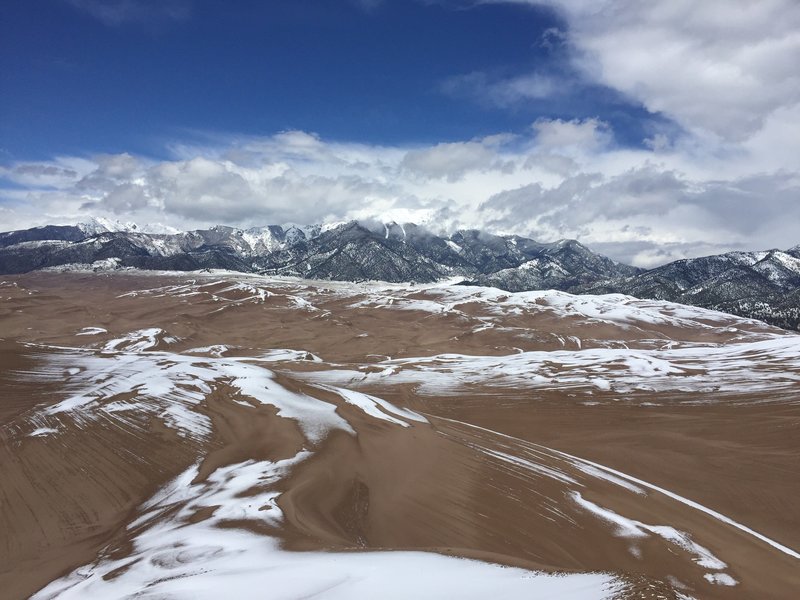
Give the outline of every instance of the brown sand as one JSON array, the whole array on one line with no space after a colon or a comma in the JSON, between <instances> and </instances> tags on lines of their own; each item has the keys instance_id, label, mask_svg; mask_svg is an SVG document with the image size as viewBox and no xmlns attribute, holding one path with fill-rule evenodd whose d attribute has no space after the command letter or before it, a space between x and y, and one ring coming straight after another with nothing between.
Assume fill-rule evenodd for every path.
<instances>
[{"instance_id":1,"label":"brown sand","mask_svg":"<svg viewBox=\"0 0 800 600\"><path fill-rule=\"evenodd\" d=\"M219 382L198 409L211 418L214 434L205 442L182 437L153 417L132 426L103 421L41 437L26 436L38 411L68 395L58 376L38 377L56 346L94 349L133 330L159 326L179 341L157 347L175 353L213 344L230 345L229 355L254 356L285 347L323 357L324 363L302 360L272 364L282 386L334 404L358 435L334 432L280 484L285 528L266 532L256 523L231 524L281 537L289 550L425 549L547 571L610 571L631 581L628 598L675 597L674 582L679 581L697 598L793 598L800 587L800 561L735 528L659 493L638 495L582 472L552 449L585 458L655 484L719 512L795 550L800 549L800 462L800 387L785 386L711 399L702 392L636 392L620 401L590 388L501 390L472 385L455 395L422 394L417 386L368 383L361 390L425 414L429 421L403 428L370 417L329 390L314 385L315 376L331 368L365 372L383 359L449 353L502 356L521 350L576 349L575 335L585 347L652 347L658 343L732 343L744 336L778 335L772 328L736 321L737 330L672 325L621 327L541 310L495 318L495 328L479 328L490 315L485 304L471 302L441 313L352 305L368 297L333 284L328 291L293 282L267 284L272 294L259 303L245 290L228 291L232 277L41 273L7 278L0 288L0 597L24 598L55 578L93 560L104 546L124 556L131 536L124 528L135 516L137 507L173 476L200 461L200 480L219 467L248 459L277 460L295 455L305 444L297 423L276 416L273 406L243 406L232 389ZM676 527L726 562L737 587L710 585L689 554L653 535L641 542L640 557L631 553L630 541L614 535L609 525L569 501L576 489L587 500L643 523ZM498 458L497 452L561 472L577 484L545 476ZM431 292L392 292L407 299L437 299ZM83 327L104 327L108 334L77 336ZM310 309L292 299L297 295L314 304Z\"/></svg>"}]
</instances>

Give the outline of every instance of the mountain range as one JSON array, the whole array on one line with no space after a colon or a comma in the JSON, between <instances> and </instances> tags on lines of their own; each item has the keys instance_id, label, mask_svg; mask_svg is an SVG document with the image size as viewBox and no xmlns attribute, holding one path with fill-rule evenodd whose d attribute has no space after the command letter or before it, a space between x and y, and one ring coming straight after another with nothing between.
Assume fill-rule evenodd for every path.
<instances>
[{"instance_id":1,"label":"mountain range","mask_svg":"<svg viewBox=\"0 0 800 600\"><path fill-rule=\"evenodd\" d=\"M732 252L713 256L680 260L649 270L622 264L592 251L573 239L544 244L519 236L501 236L475 230L461 230L445 238L414 224L356 222L309 226L270 226L245 229L217 226L204 230L179 232L165 228L146 233L133 224L117 224L97 219L73 226L50 226L0 233L0 274L16 274L42 269L91 268L97 270L129 268L184 271L214 269L331 280L428 283L447 278L460 278L462 283L495 287L510 291L553 289L579 294L621 293L641 298L667 300L758 319L788 329L800 329L800 245L786 251Z\"/></svg>"}]
</instances>

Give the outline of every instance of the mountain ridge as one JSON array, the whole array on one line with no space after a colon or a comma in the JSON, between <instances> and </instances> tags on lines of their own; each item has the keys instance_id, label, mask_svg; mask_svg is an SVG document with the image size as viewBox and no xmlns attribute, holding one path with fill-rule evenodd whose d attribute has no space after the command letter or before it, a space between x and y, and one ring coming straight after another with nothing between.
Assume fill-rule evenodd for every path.
<instances>
[{"instance_id":1,"label":"mountain ridge","mask_svg":"<svg viewBox=\"0 0 800 600\"><path fill-rule=\"evenodd\" d=\"M593 251L574 239L545 243L514 235L497 235L474 229L463 229L444 238L414 223L355 221L326 225L272 225L242 229L221 225L192 231L172 232L155 225L156 232L147 232L133 224L94 219L88 223L45 227L0 233L0 274L13 274L42 269L91 268L97 270L125 268L186 271L215 268L252 273L347 281L380 280L391 282L426 283L459 276L463 284L488 286L514 292L541 289L554 289L577 294L621 293L641 298L672 301L752 317L792 330L800 329L800 245L787 250L739 251L675 261L649 270L622 264Z\"/></svg>"}]
</instances>

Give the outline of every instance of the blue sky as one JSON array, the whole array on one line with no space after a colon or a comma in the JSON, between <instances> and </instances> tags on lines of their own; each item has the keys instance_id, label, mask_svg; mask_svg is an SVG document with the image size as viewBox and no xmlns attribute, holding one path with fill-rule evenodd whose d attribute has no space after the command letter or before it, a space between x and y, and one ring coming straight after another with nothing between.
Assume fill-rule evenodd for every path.
<instances>
[{"instance_id":1,"label":"blue sky","mask_svg":"<svg viewBox=\"0 0 800 600\"><path fill-rule=\"evenodd\" d=\"M92 152L134 152L158 155L167 139L188 137L197 132L239 132L255 135L293 129L317 132L322 137L384 143L451 141L525 128L538 117L580 118L598 117L610 123L621 144L639 144L653 119L639 103L607 87L583 81L570 64L563 41L554 32L568 26L553 8L510 4L475 5L400 1L367 4L349 0L284 0L233 2L166 2L173 12L153 8L164 3L113 3L105 17L92 8L103 3L35 0L7 5L2 23L2 125L0 131L6 159L46 159L54 154ZM530 73L542 74L563 90L545 97L497 103L480 98L480 86Z\"/></svg>"},{"instance_id":2,"label":"blue sky","mask_svg":"<svg viewBox=\"0 0 800 600\"><path fill-rule=\"evenodd\" d=\"M0 22L0 230L81 221L93 216L184 229L223 223L242 227L278 223L317 223L362 218L418 222L445 234L466 226L528 236L545 242L574 237L614 258L642 266L727 250L794 246L800 241L800 35L800 5L794 0L672 0L662 3L621 0L30 0L5 4Z\"/></svg>"}]
</instances>

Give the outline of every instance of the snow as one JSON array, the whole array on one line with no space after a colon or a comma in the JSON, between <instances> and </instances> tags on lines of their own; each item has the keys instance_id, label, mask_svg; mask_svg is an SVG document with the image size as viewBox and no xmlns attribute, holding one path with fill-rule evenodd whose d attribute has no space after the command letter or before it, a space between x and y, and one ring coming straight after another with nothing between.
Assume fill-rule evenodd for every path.
<instances>
[{"instance_id":1,"label":"snow","mask_svg":"<svg viewBox=\"0 0 800 600\"><path fill-rule=\"evenodd\" d=\"M754 270L761 273L774 283L781 286L787 285L790 279L800 277L800 259L783 252L778 251L774 251L753 266Z\"/></svg>"},{"instance_id":2,"label":"snow","mask_svg":"<svg viewBox=\"0 0 800 600\"><path fill-rule=\"evenodd\" d=\"M778 335L767 340L717 345L692 345L660 349L593 348L578 350L535 351L500 356L442 354L380 361L376 366L394 369L394 375L386 383L392 385L412 383L419 386L418 392L434 395L458 395L467 385L509 389L592 388L623 393L633 391L712 391L737 393L760 389L768 384L778 391L781 387L792 388L800 381L800 335ZM316 381L355 386L365 379L364 375L353 371L332 369L303 375ZM707 402L715 401L713 397L707 396Z\"/></svg>"},{"instance_id":3,"label":"snow","mask_svg":"<svg viewBox=\"0 0 800 600\"><path fill-rule=\"evenodd\" d=\"M647 533L641 523L624 517L612 511L584 499L578 491L570 493L574 502L589 512L595 515L602 520L608 522L613 526L615 535L620 537L633 538L643 538L647 537Z\"/></svg>"},{"instance_id":4,"label":"snow","mask_svg":"<svg viewBox=\"0 0 800 600\"><path fill-rule=\"evenodd\" d=\"M331 365L332 370L298 373L341 397L330 402L285 389L261 363L308 360L307 351L275 348L255 357L226 357L229 347L217 343L178 354L154 350L160 344L176 340L157 327L136 330L104 344L104 354L77 350L53 356L52 378L69 373L70 396L39 414L30 437L57 435L67 418L81 425L102 417L137 428L145 416L155 416L184 437L205 439L210 433L210 421L196 408L217 385L231 387L242 405L268 404L275 407L279 417L295 420L309 442L302 453L275 463L248 461L217 470L205 482L192 484L196 470L189 470L146 503L137 522L132 566L115 578L102 577L128 563L105 557L50 585L36 597L117 597L147 589L149 594L175 598L262 597L266 585L274 598L298 598L323 592L325 598L376 597L519 597L537 594L562 598L607 597L614 584L610 576L592 574L558 577L421 552L293 553L283 551L275 539L224 526L227 521L251 520L267 527L279 527L282 519L274 484L311 455L316 447L333 429L355 434L342 401L390 427L427 422L424 416L356 390L380 378L382 385L415 384L419 394L456 395L470 385L510 389L587 388L600 403L614 401L633 389L743 391L771 385L776 390L800 383L800 336L728 327L733 317L663 302L638 301L626 296L577 297L550 291L513 294L492 289L328 284L330 293L367 296L352 306L460 314L459 304L478 301L489 316L480 316L481 328L493 326L493 318L546 309L554 314L629 327L669 325L736 334L733 342L721 344L661 340L648 349L586 348L577 337L561 337L563 349L517 353L505 356L474 356L452 353L374 362L381 371L368 374ZM475 448L510 468L580 486L585 474L637 494L659 493L741 531L798 560L799 553L699 503L606 466L540 446L563 463L544 464L495 449ZM568 495L577 507L610 524L615 534L637 542L654 535L692 556L710 584L737 585L723 561L684 532L669 525L649 524L623 516L572 491ZM239 302L222 297L225 292L245 291L246 301L261 302L273 293L261 286L264 279L232 282L224 280L158 288L135 293L173 295L207 294L221 302ZM314 294L275 279L292 291L279 295L299 308L318 310L308 299ZM194 524L187 520L197 509L219 506L211 518ZM102 327L86 327L76 335L107 333ZM415 297L422 288L429 294L425 299L405 297L413 289ZM225 283L223 289L212 293L209 287ZM567 339L578 348L567 351Z\"/></svg>"},{"instance_id":5,"label":"snow","mask_svg":"<svg viewBox=\"0 0 800 600\"><path fill-rule=\"evenodd\" d=\"M703 576L710 583L719 585L730 586L735 586L738 582L734 578L729 575L725 573L710 573Z\"/></svg>"},{"instance_id":6,"label":"snow","mask_svg":"<svg viewBox=\"0 0 800 600\"><path fill-rule=\"evenodd\" d=\"M271 349L261 354L257 357L259 361L272 362L282 362L309 361L317 363L321 363L322 359L318 356L304 350L284 349Z\"/></svg>"},{"instance_id":7,"label":"snow","mask_svg":"<svg viewBox=\"0 0 800 600\"><path fill-rule=\"evenodd\" d=\"M449 305L429 300L408 298L383 294L371 294L367 298L351 304L349 308L385 308L397 310L401 310L418 311L432 313L443 313L454 312L458 314L464 314L459 311L454 311L452 303Z\"/></svg>"},{"instance_id":8,"label":"snow","mask_svg":"<svg viewBox=\"0 0 800 600\"><path fill-rule=\"evenodd\" d=\"M346 421L336 413L336 406L303 394L289 391L275 382L273 374L268 370L242 362L217 361L210 373L210 378L219 377L229 380L229 384L243 395L254 399L260 403L275 406L279 416L297 421L304 433L315 444L325 438L330 430L339 429L355 435L354 431Z\"/></svg>"},{"instance_id":9,"label":"snow","mask_svg":"<svg viewBox=\"0 0 800 600\"><path fill-rule=\"evenodd\" d=\"M61 352L50 357L53 369L36 372L39 378L60 378L67 369L72 376L68 383L74 394L40 412L41 427L57 426L62 418L71 418L81 426L111 416L118 422L134 428L139 427L139 419L146 415L155 416L184 437L204 439L210 434L210 420L196 409L215 386L226 385L238 393L236 400L243 404L266 404L276 407L278 416L296 421L307 438L314 444L321 442L332 430L337 429L355 435L353 428L337 411L336 405L305 394L291 391L276 383L273 372L256 363L278 360L306 360L307 353L289 350L254 358L221 357L227 347L220 345L191 349L187 354L153 351L153 346L164 333L159 327L135 331L104 346L105 354L94 354L84 350L61 348ZM372 417L406 428L410 422L427 422L424 417L412 411L395 406L385 400L358 392L326 386L344 401L359 408ZM206 352L212 356L194 356L190 354ZM126 397L125 401L115 401L120 396Z\"/></svg>"},{"instance_id":10,"label":"snow","mask_svg":"<svg viewBox=\"0 0 800 600\"><path fill-rule=\"evenodd\" d=\"M47 272L86 272L109 271L122 269L120 258L107 258L90 263L69 263L51 267L42 268L40 271Z\"/></svg>"},{"instance_id":11,"label":"snow","mask_svg":"<svg viewBox=\"0 0 800 600\"><path fill-rule=\"evenodd\" d=\"M83 336L90 335L99 335L97 334L107 333L107 329L100 327L84 327L77 333L75 335Z\"/></svg>"},{"instance_id":12,"label":"snow","mask_svg":"<svg viewBox=\"0 0 800 600\"><path fill-rule=\"evenodd\" d=\"M646 495L646 491L641 487L634 484L624 479L607 472L588 465L580 464L574 465L580 470L588 475L595 478L602 479L640 495ZM590 403L594 405L599 403Z\"/></svg>"},{"instance_id":13,"label":"snow","mask_svg":"<svg viewBox=\"0 0 800 600\"><path fill-rule=\"evenodd\" d=\"M129 333L123 337L114 339L106 343L103 348L106 351L110 352L124 349L133 352L148 350L155 348L161 341L168 344L178 341L174 337L166 335L165 330L158 328L148 328L137 330Z\"/></svg>"},{"instance_id":14,"label":"snow","mask_svg":"<svg viewBox=\"0 0 800 600\"><path fill-rule=\"evenodd\" d=\"M663 494L683 504L706 514L719 521L735 528L765 543L787 555L800 560L800 553L771 539L736 521L710 508L663 488L606 466L559 451L553 449L556 453L575 461L576 466L582 465L588 465L619 477L632 483Z\"/></svg>"},{"instance_id":15,"label":"snow","mask_svg":"<svg viewBox=\"0 0 800 600\"><path fill-rule=\"evenodd\" d=\"M76 226L88 235L96 235L104 233L120 231L138 231L138 226L132 222L124 223L117 220L112 220L102 217L91 217L89 221L80 223Z\"/></svg>"},{"instance_id":16,"label":"snow","mask_svg":"<svg viewBox=\"0 0 800 600\"><path fill-rule=\"evenodd\" d=\"M180 247L175 244L171 244L165 240L156 238L151 238L147 241L150 243L145 244L149 249L151 254L163 256L168 256L176 254L180 252Z\"/></svg>"},{"instance_id":17,"label":"snow","mask_svg":"<svg viewBox=\"0 0 800 600\"><path fill-rule=\"evenodd\" d=\"M495 450L473 445L474 449L494 458L521 468L532 473L568 484L579 484L576 480L559 469L540 464L526 459Z\"/></svg>"},{"instance_id":18,"label":"snow","mask_svg":"<svg viewBox=\"0 0 800 600\"><path fill-rule=\"evenodd\" d=\"M689 552L695 555L694 561L700 566L711 569L719 570L727 567L727 564L719 559L706 548L692 541L689 535L670 526L650 526L642 525L653 533L667 540Z\"/></svg>"},{"instance_id":19,"label":"snow","mask_svg":"<svg viewBox=\"0 0 800 600\"><path fill-rule=\"evenodd\" d=\"M457 244L451 240L445 240L445 242L454 252L458 253L462 252L462 247Z\"/></svg>"},{"instance_id":20,"label":"snow","mask_svg":"<svg viewBox=\"0 0 800 600\"><path fill-rule=\"evenodd\" d=\"M258 227L239 232L242 239L247 245L249 254L253 254L260 251L273 252L284 248L285 244L275 236L269 227Z\"/></svg>"},{"instance_id":21,"label":"snow","mask_svg":"<svg viewBox=\"0 0 800 600\"><path fill-rule=\"evenodd\" d=\"M180 233L180 230L171 226L159 223L153 223L141 225L131 222L123 222L102 217L91 217L89 221L77 224L78 228L88 235L96 235L111 232L134 232L156 234L175 234Z\"/></svg>"},{"instance_id":22,"label":"snow","mask_svg":"<svg viewBox=\"0 0 800 600\"><path fill-rule=\"evenodd\" d=\"M495 289L458 286L358 285L326 282L323 290L288 285L289 280L237 276L237 283L216 279L137 292L152 295L180 295L205 294L221 303L260 302L269 295L279 296L303 309L325 313L309 301L321 293L337 297L354 297L353 308L424 311L429 313L452 314L477 323L471 330L479 332L496 326L495 319L533 311L549 311L559 318L571 317L611 323L623 327L667 326L727 335L729 340L721 344L652 339L649 347L629 349L620 340L616 347L594 348L574 336L561 336L562 350L523 352L501 357L448 354L388 360L376 363L388 377L387 384L417 383L420 393L457 394L464 386L477 385L500 388L545 389L550 387L591 389L622 394L634 391L705 391L704 402L714 402L725 396L710 396L707 392L746 392L769 384L777 390L797 385L800 380L800 336L730 326L734 316L659 301L640 301L623 295L578 296L552 291L509 293ZM316 381L353 388L369 382L373 375L333 369L322 373L309 373L302 376ZM298 360L308 358L302 350L275 350L263 356L262 360ZM471 317L459 310L465 303L480 303L483 316ZM152 348L156 340L143 339L138 342L113 340L108 346L137 343ZM247 292L247 298L230 300L220 294L234 290ZM291 288L285 293L275 292L275 287ZM226 282L222 292L213 287Z\"/></svg>"},{"instance_id":23,"label":"snow","mask_svg":"<svg viewBox=\"0 0 800 600\"><path fill-rule=\"evenodd\" d=\"M184 351L185 354L209 354L215 357L222 357L230 349L227 345L221 344L217 344L209 346L192 348Z\"/></svg>"},{"instance_id":24,"label":"snow","mask_svg":"<svg viewBox=\"0 0 800 600\"><path fill-rule=\"evenodd\" d=\"M238 302L252 301L264 302L266 298L276 295L275 294L260 286L245 282L236 282L231 285L219 291L218 294L221 295L228 292L241 291L252 295Z\"/></svg>"},{"instance_id":25,"label":"snow","mask_svg":"<svg viewBox=\"0 0 800 600\"><path fill-rule=\"evenodd\" d=\"M26 241L6 246L9 250L38 248L42 247L63 248L72 245L71 242L60 240L34 240L30 241Z\"/></svg>"},{"instance_id":26,"label":"snow","mask_svg":"<svg viewBox=\"0 0 800 600\"><path fill-rule=\"evenodd\" d=\"M276 406L279 416L297 421L310 440L316 442L324 438L331 429L340 429L352 434L354 430L336 412L336 405L287 390L275 382L272 372L258 366L239 361L154 352L116 352L110 355L54 355L50 360L57 366L66 361L80 365L80 371L69 383L77 391L60 402L44 410L39 417L53 420L42 424L50 426L65 418L71 418L81 426L111 416L117 421L137 429L143 415L158 416L169 427L185 437L204 439L210 434L210 420L203 414L195 410L214 386L225 383L238 391L243 400ZM123 403L113 401L118 396L133 396Z\"/></svg>"},{"instance_id":27,"label":"snow","mask_svg":"<svg viewBox=\"0 0 800 600\"><path fill-rule=\"evenodd\" d=\"M800 553L712 509L669 490L601 464L568 453L530 442L505 434L469 423L443 417L437 417L440 419L492 434L498 438L511 440L525 447L537 448L565 458L572 462L573 466L589 474L588 468L592 468L621 479L636 486L660 493L676 501L701 512L725 524L733 527L763 542L789 556L800 560Z\"/></svg>"},{"instance_id":28,"label":"snow","mask_svg":"<svg viewBox=\"0 0 800 600\"><path fill-rule=\"evenodd\" d=\"M311 303L303 298L298 296L288 296L289 300L293 302L299 309L303 309L311 311L318 311L319 309Z\"/></svg>"},{"instance_id":29,"label":"snow","mask_svg":"<svg viewBox=\"0 0 800 600\"><path fill-rule=\"evenodd\" d=\"M418 422L429 422L424 417L412 411L394 406L382 399L355 391L344 389L329 388L334 390L348 403L359 407L367 414L378 419L399 425L403 427L407 427L410 425L405 421L394 417L387 413Z\"/></svg>"},{"instance_id":30,"label":"snow","mask_svg":"<svg viewBox=\"0 0 800 600\"><path fill-rule=\"evenodd\" d=\"M348 221L330 221L318 226L311 226L311 228L318 228L320 233L324 233L335 229L343 225L348 224ZM301 227L300 230L304 232L310 228L307 227Z\"/></svg>"},{"instance_id":31,"label":"snow","mask_svg":"<svg viewBox=\"0 0 800 600\"><path fill-rule=\"evenodd\" d=\"M27 435L30 437L37 437L46 436L50 434L57 433L58 429L50 427L39 427Z\"/></svg>"},{"instance_id":32,"label":"snow","mask_svg":"<svg viewBox=\"0 0 800 600\"><path fill-rule=\"evenodd\" d=\"M564 600L611 599L625 587L610 575L596 573L555 575L423 552L290 552L282 550L276 539L225 525L233 521L248 520L267 528L279 526L283 519L275 486L294 466L311 456L307 450L278 462L252 460L218 469L206 481L193 483L198 467L192 466L142 506L142 514L128 529L134 534L131 556L114 559L104 552L99 559L53 582L32 597L36 600L129 597L141 595L176 600L229 598L287 600L315 597L337 600L382 598L388 600L455 598L476 599L558 598ZM201 510L213 509L211 516L201 521L192 518Z\"/></svg>"},{"instance_id":33,"label":"snow","mask_svg":"<svg viewBox=\"0 0 800 600\"><path fill-rule=\"evenodd\" d=\"M279 482L295 466L312 456L313 445L335 428L354 433L332 404L287 390L276 383L270 371L242 360L185 356L141 349L97 355L88 353L53 355L57 367L66 360L81 366L74 383L80 392L45 410L38 420L73 418L80 424L102 415L118 420L156 413L171 427L193 437L209 434L207 418L193 410L219 381L238 390L244 400L275 405L279 416L297 420L311 445L296 455L275 462L250 460L216 469L205 481L194 483L199 469L194 465L144 503L128 530L133 537L132 556L115 560L103 552L97 560L46 586L35 598L125 597L143 592L163 598L262 598L267 588L270 598L303 598L324 593L325 598L438 598L448 594L461 598L559 597L568 599L611 598L621 585L611 576L603 574L552 575L422 552L295 553L283 551L275 538L228 526L232 522L250 521L264 528L277 530L284 518L277 503ZM348 390L330 388L346 402L387 423L407 427L410 421L425 422L425 417L375 397ZM199 511L212 509L212 516L204 520L192 519ZM44 435L57 432L54 427L38 427L33 434Z\"/></svg>"},{"instance_id":34,"label":"snow","mask_svg":"<svg viewBox=\"0 0 800 600\"><path fill-rule=\"evenodd\" d=\"M654 327L677 327L711 331L738 318L728 314L664 301L642 300L620 294L613 294L590 296L579 296L553 290L544 290L510 293L495 288L454 285L462 280L456 278L427 286L410 287L402 284L390 285L384 284L363 288L367 298L357 301L353 306L423 311L432 313L453 312L460 315L459 306L466 303L478 303L484 312L498 318L527 314L545 313L561 318L569 317L592 323L608 323L620 328L650 330ZM423 299L405 297L405 293L411 291L415 292L425 291L428 296ZM339 285L347 293L354 294L353 286ZM748 319L737 319L744 324Z\"/></svg>"},{"instance_id":35,"label":"snow","mask_svg":"<svg viewBox=\"0 0 800 600\"><path fill-rule=\"evenodd\" d=\"M197 365L166 360L157 354L116 353L109 355L55 355L49 360L57 365L66 361L79 364L80 372L70 379L69 386L76 391L64 400L44 410L41 417L55 419L55 423L64 418L71 418L81 427L110 415L118 422L127 424L135 429L139 427L139 418L144 415L159 416L182 436L203 439L210 434L210 422L206 416L193 410L211 390L204 381L207 371ZM113 399L120 396L132 395L134 399L122 404Z\"/></svg>"},{"instance_id":36,"label":"snow","mask_svg":"<svg viewBox=\"0 0 800 600\"><path fill-rule=\"evenodd\" d=\"M646 538L650 534L656 535L660 537L694 556L693 561L700 567L717 571L727 568L727 564L720 560L708 549L693 541L689 535L670 526L662 525L649 525L636 520L625 517L615 512L600 506L584 498L580 492L574 491L569 495L580 507L612 525L616 536L637 539Z\"/></svg>"}]
</instances>

